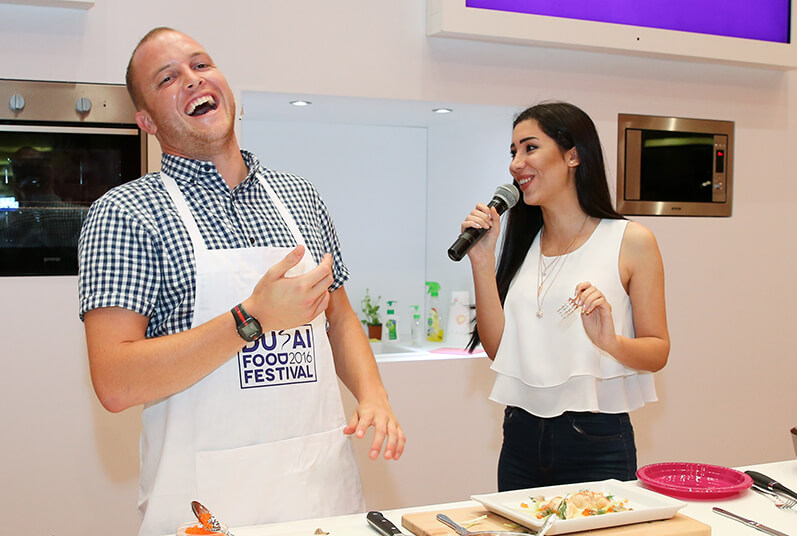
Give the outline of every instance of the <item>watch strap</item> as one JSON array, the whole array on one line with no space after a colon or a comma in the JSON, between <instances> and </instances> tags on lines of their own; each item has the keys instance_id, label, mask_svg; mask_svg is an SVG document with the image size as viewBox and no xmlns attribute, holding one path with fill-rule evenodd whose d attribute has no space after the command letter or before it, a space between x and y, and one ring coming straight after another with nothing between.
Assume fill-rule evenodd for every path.
<instances>
[{"instance_id":1,"label":"watch strap","mask_svg":"<svg viewBox=\"0 0 797 536\"><path fill-rule=\"evenodd\" d=\"M232 313L236 321L236 325L245 325L251 322L253 318L244 308L242 304L238 304L231 309L231 313Z\"/></svg>"}]
</instances>

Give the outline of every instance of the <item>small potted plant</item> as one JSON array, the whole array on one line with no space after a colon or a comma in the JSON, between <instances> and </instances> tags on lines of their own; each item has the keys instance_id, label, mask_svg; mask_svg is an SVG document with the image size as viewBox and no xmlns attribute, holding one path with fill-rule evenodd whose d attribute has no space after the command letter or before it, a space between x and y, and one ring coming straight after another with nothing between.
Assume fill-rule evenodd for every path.
<instances>
[{"instance_id":1,"label":"small potted plant","mask_svg":"<svg viewBox=\"0 0 797 536\"><path fill-rule=\"evenodd\" d=\"M370 296L369 289L366 289L365 297L363 298L361 303L362 307L362 312L365 318L361 321L367 326L368 336L370 340L381 340L382 334L382 324L379 315L379 311L380 307L379 302L381 299L381 295L374 300Z\"/></svg>"}]
</instances>

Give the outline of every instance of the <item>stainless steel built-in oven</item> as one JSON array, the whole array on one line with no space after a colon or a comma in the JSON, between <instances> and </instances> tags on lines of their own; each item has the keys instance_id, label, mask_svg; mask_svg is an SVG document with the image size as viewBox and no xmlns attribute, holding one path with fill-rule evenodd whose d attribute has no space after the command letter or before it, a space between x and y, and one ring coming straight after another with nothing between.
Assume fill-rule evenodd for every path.
<instances>
[{"instance_id":1,"label":"stainless steel built-in oven","mask_svg":"<svg viewBox=\"0 0 797 536\"><path fill-rule=\"evenodd\" d=\"M734 122L726 121L626 114L618 114L617 206L619 213L633 215L731 216L732 205Z\"/></svg>"},{"instance_id":2,"label":"stainless steel built-in oven","mask_svg":"<svg viewBox=\"0 0 797 536\"><path fill-rule=\"evenodd\" d=\"M0 226L0 275L77 275L77 245L80 229L92 202L113 187L144 174L147 163L147 137L135 125L135 110L123 85L0 80Z\"/></svg>"}]
</instances>

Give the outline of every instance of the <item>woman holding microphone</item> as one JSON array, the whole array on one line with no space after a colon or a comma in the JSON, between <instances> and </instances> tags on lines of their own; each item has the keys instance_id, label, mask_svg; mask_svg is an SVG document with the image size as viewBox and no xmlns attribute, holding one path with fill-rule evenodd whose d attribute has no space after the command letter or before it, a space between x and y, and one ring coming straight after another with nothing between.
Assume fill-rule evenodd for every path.
<instances>
[{"instance_id":1,"label":"woman holding microphone","mask_svg":"<svg viewBox=\"0 0 797 536\"><path fill-rule=\"evenodd\" d=\"M497 210L480 203L467 217L460 228L488 228L487 234L468 251L474 280L477 320L470 346L481 344L493 363L496 378L490 399L506 406L503 428L504 436L498 468L498 491L608 479L630 480L636 477L636 448L628 412L657 399L652 374L666 364L670 347L665 312L663 263L654 235L640 224L626 220L612 208L599 137L591 118L577 107L560 101L536 105L519 114L513 124L510 171L523 200L509 210L497 271L495 251L501 225Z\"/></svg>"}]
</instances>

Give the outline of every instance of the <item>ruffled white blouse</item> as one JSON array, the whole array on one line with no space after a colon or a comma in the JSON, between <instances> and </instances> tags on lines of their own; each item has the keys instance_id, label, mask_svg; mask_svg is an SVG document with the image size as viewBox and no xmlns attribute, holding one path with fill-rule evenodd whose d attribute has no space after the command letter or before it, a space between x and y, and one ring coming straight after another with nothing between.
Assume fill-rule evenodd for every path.
<instances>
[{"instance_id":1,"label":"ruffled white blouse","mask_svg":"<svg viewBox=\"0 0 797 536\"><path fill-rule=\"evenodd\" d=\"M622 285L619 272L619 251L628 220L601 220L587 241L574 251L556 261L556 257L543 257L546 265L556 264L545 281L542 300L542 317L537 317L538 305L537 290L540 253L540 235L536 237L521 267L510 285L504 306L505 322L502 338L491 368L497 373L490 399L501 404L519 407L539 417L554 417L566 411L598 411L608 413L619 413L631 411L657 399L652 373L628 368L594 345L584 331L579 311L563 316L557 311L573 296L577 283L589 281L602 292L611 305L616 333L629 337L635 336L630 298Z\"/></svg>"}]
</instances>

